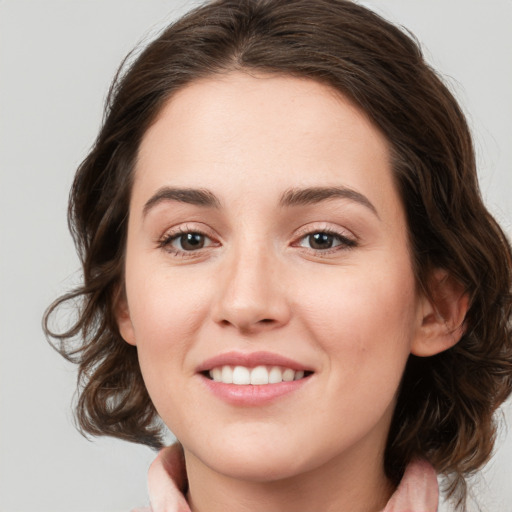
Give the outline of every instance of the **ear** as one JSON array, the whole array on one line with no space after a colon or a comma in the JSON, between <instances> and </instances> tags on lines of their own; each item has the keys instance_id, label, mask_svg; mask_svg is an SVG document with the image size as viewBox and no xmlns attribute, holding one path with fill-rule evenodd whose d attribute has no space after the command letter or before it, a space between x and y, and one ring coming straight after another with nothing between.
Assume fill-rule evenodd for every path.
<instances>
[{"instance_id":1,"label":"ear","mask_svg":"<svg viewBox=\"0 0 512 512\"><path fill-rule=\"evenodd\" d=\"M114 311L119 332L122 338L128 343L132 345L136 345L134 329L131 318L125 291L123 290L118 291L114 306Z\"/></svg>"},{"instance_id":2,"label":"ear","mask_svg":"<svg viewBox=\"0 0 512 512\"><path fill-rule=\"evenodd\" d=\"M460 339L465 331L464 320L469 307L469 297L461 283L445 270L438 269L433 271L429 281L429 288L430 296L422 296L420 306L421 324L411 347L411 353L417 356L426 357L437 354L454 346Z\"/></svg>"}]
</instances>

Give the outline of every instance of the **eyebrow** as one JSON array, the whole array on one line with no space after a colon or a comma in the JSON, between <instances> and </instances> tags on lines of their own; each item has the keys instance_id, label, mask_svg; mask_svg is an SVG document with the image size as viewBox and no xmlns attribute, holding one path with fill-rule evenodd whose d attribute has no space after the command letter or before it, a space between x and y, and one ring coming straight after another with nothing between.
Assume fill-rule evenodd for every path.
<instances>
[{"instance_id":1,"label":"eyebrow","mask_svg":"<svg viewBox=\"0 0 512 512\"><path fill-rule=\"evenodd\" d=\"M366 196L352 189L345 187L310 187L308 188L293 188L284 192L279 201L280 205L288 207L307 205L319 203L331 199L341 198L351 200L364 206L370 210L379 218L380 218L375 207ZM220 208L220 200L210 191L205 189L162 187L145 203L143 210L143 216L146 216L150 210L160 203L166 201L175 201L205 207Z\"/></svg>"},{"instance_id":2,"label":"eyebrow","mask_svg":"<svg viewBox=\"0 0 512 512\"><path fill-rule=\"evenodd\" d=\"M377 210L367 197L360 193L352 189L345 187L311 187L309 188L293 188L286 191L281 197L280 202L280 206L297 206L315 204L331 199L341 198L351 200L364 206L370 210L380 219Z\"/></svg>"},{"instance_id":3,"label":"eyebrow","mask_svg":"<svg viewBox=\"0 0 512 512\"><path fill-rule=\"evenodd\" d=\"M143 210L143 216L146 216L150 210L160 203L166 201L177 201L198 206L220 208L220 203L217 197L211 192L205 189L161 187L145 204Z\"/></svg>"}]
</instances>

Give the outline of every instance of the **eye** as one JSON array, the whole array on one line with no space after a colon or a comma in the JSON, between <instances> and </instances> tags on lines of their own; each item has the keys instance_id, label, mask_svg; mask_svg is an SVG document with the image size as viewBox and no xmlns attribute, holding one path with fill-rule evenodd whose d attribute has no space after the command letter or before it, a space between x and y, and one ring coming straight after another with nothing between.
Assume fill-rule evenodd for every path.
<instances>
[{"instance_id":1,"label":"eye","mask_svg":"<svg viewBox=\"0 0 512 512\"><path fill-rule=\"evenodd\" d=\"M159 247L163 248L169 252L173 252L177 255L187 253L192 253L211 246L215 244L212 239L203 233L197 231L181 230L177 232L166 234L158 243Z\"/></svg>"},{"instance_id":2,"label":"eye","mask_svg":"<svg viewBox=\"0 0 512 512\"><path fill-rule=\"evenodd\" d=\"M356 245L356 242L346 237L339 234L326 231L320 231L316 232L310 233L302 237L297 245L301 247L312 249L316 251L324 251L342 246L345 247L352 247Z\"/></svg>"},{"instance_id":3,"label":"eye","mask_svg":"<svg viewBox=\"0 0 512 512\"><path fill-rule=\"evenodd\" d=\"M192 251L196 250L201 249L207 246L211 243L210 239L205 235L200 233L194 232L188 233L182 233L178 235L172 237L169 244L176 249L184 251Z\"/></svg>"}]
</instances>

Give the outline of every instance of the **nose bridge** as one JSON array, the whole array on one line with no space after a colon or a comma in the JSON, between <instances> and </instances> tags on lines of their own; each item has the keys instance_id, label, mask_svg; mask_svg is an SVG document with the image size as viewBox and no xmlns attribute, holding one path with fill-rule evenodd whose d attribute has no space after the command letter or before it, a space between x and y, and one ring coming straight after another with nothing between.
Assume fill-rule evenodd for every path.
<instances>
[{"instance_id":1,"label":"nose bridge","mask_svg":"<svg viewBox=\"0 0 512 512\"><path fill-rule=\"evenodd\" d=\"M253 232L243 237L228 250L229 254L223 264L221 282L218 291L216 310L216 318L220 323L232 325L242 330L250 330L287 323L289 315L285 291L279 278L280 263L268 239L263 242Z\"/></svg>"}]
</instances>

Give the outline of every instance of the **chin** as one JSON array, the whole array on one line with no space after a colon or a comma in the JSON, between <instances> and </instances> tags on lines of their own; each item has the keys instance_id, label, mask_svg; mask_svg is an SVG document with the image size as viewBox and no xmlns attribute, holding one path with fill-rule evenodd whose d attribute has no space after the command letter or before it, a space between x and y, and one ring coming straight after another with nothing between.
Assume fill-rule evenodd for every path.
<instances>
[{"instance_id":1,"label":"chin","mask_svg":"<svg viewBox=\"0 0 512 512\"><path fill-rule=\"evenodd\" d=\"M304 445L305 441L299 432L294 432L290 425L283 425L276 421L256 421L252 420L225 422L218 422L207 414L200 421L198 417L190 418L185 422L172 423L170 415L163 419L183 447L188 471L195 467L202 475L211 471L219 475L234 479L262 483L283 480L308 470L309 462L305 453L300 447Z\"/></svg>"},{"instance_id":2,"label":"chin","mask_svg":"<svg viewBox=\"0 0 512 512\"><path fill-rule=\"evenodd\" d=\"M241 453L237 453L220 459L216 459L211 468L219 473L229 477L247 481L264 483L284 480L305 472L305 468L293 463L296 454L284 454L272 457L256 457L251 454Z\"/></svg>"},{"instance_id":3,"label":"chin","mask_svg":"<svg viewBox=\"0 0 512 512\"><path fill-rule=\"evenodd\" d=\"M196 446L188 448L184 443L185 450L189 452L203 464L215 472L230 478L254 482L269 482L287 479L309 471L325 462L322 458L309 455L303 450L297 448L304 444L291 441L286 442L266 438L266 442L261 437L254 442L246 437L242 439L219 440L216 442L210 439L215 445L214 449L210 446Z\"/></svg>"}]
</instances>

